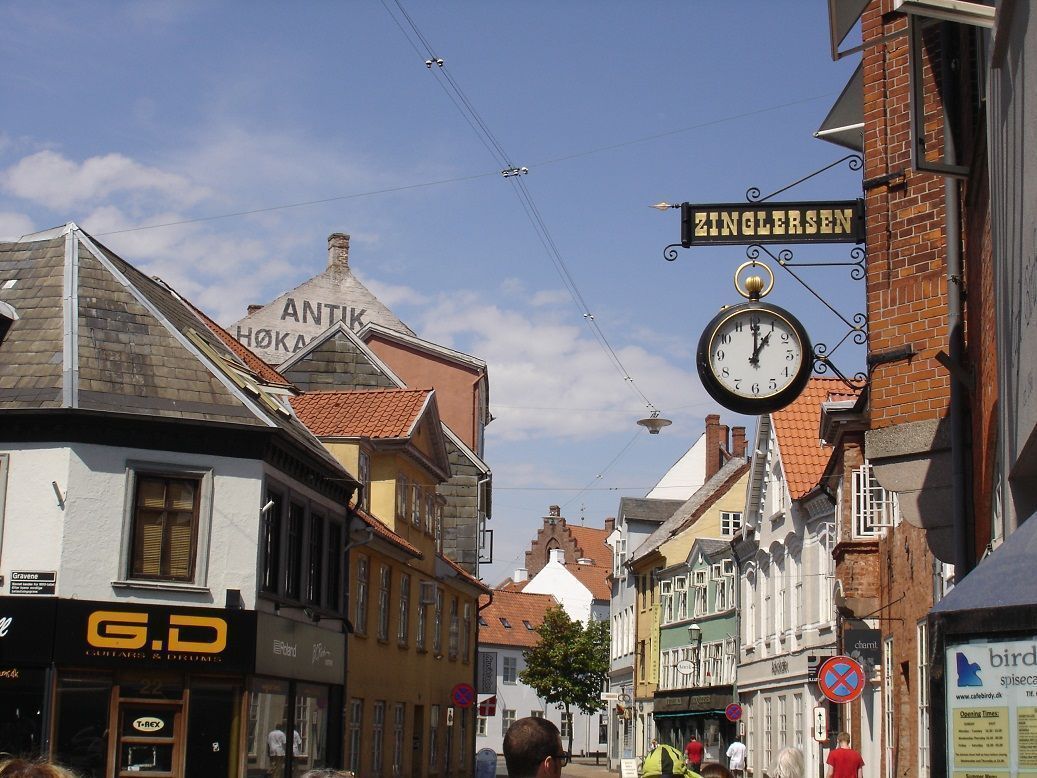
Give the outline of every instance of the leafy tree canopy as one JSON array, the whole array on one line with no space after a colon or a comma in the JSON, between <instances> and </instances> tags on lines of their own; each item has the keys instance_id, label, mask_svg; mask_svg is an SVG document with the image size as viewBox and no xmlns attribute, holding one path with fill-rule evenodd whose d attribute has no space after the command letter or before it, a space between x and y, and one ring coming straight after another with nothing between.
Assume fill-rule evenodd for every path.
<instances>
[{"instance_id":1,"label":"leafy tree canopy","mask_svg":"<svg viewBox=\"0 0 1037 778\"><path fill-rule=\"evenodd\" d=\"M609 629L607 621L591 621L585 626L579 621L573 621L559 605L546 611L543 623L536 629L540 639L537 644L523 653L526 665L518 678L549 703L562 704L567 714L572 705L587 714L603 709L606 705L600 698L609 667Z\"/></svg>"}]
</instances>

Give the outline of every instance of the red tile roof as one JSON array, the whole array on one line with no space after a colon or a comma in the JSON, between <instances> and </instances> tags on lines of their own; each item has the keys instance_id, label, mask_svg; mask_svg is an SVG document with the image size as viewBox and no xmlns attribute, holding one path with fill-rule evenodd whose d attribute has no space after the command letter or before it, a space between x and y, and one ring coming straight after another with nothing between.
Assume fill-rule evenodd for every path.
<instances>
[{"instance_id":1,"label":"red tile roof","mask_svg":"<svg viewBox=\"0 0 1037 778\"><path fill-rule=\"evenodd\" d=\"M609 581L612 571L611 567L606 567L594 565L586 565L567 563L564 568L577 578L591 593L594 600L611 600L611 586Z\"/></svg>"},{"instance_id":2,"label":"red tile roof","mask_svg":"<svg viewBox=\"0 0 1037 778\"><path fill-rule=\"evenodd\" d=\"M479 616L487 623L484 627L480 622L478 640L480 645L485 644L512 646L525 648L534 646L539 640L539 635L527 627L524 622L528 622L534 629L543 622L545 611L560 604L552 596L543 594L530 594L500 590L493 590L493 603L479 611ZM503 625L502 618L510 624L510 629Z\"/></svg>"},{"instance_id":3,"label":"red tile roof","mask_svg":"<svg viewBox=\"0 0 1037 778\"><path fill-rule=\"evenodd\" d=\"M567 522L566 527L570 532L578 548L580 548L584 557L591 559L596 566L611 568L613 560L613 555L611 547L607 545L606 540L610 532L603 528L596 528L579 525L574 525Z\"/></svg>"},{"instance_id":4,"label":"red tile roof","mask_svg":"<svg viewBox=\"0 0 1037 778\"><path fill-rule=\"evenodd\" d=\"M318 437L357 437L375 439L400 439L409 437L416 422L423 412L433 393L432 389L377 389L368 390L329 392L310 392L290 399L292 406L300 420Z\"/></svg>"},{"instance_id":5,"label":"red tile roof","mask_svg":"<svg viewBox=\"0 0 1037 778\"><path fill-rule=\"evenodd\" d=\"M265 383L275 386L295 389L294 385L274 368L233 337L224 329L191 303L185 299L183 301L215 335L245 363L246 367L258 376Z\"/></svg>"},{"instance_id":6,"label":"red tile roof","mask_svg":"<svg viewBox=\"0 0 1037 778\"><path fill-rule=\"evenodd\" d=\"M816 486L823 473L831 453L831 447L821 443L819 432L822 404L834 397L845 397L847 392L846 386L840 379L810 378L805 389L793 403L771 415L773 426L792 499L801 499Z\"/></svg>"}]
</instances>

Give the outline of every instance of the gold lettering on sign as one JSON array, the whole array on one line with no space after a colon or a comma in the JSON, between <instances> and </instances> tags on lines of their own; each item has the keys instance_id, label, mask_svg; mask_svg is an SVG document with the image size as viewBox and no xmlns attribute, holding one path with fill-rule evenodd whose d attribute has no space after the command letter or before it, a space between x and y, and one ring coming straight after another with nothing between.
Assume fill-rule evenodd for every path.
<instances>
[{"instance_id":1,"label":"gold lettering on sign","mask_svg":"<svg viewBox=\"0 0 1037 778\"><path fill-rule=\"evenodd\" d=\"M183 615L171 615L169 619L168 650L197 653L219 653L227 647L227 622L221 618ZM180 636L181 632L180 627L197 627L212 630L213 634L211 640L207 642L182 640Z\"/></svg>"},{"instance_id":2,"label":"gold lettering on sign","mask_svg":"<svg viewBox=\"0 0 1037 778\"><path fill-rule=\"evenodd\" d=\"M87 627L87 642L94 647L103 648L116 648L132 650L141 648L146 644L148 615L144 613L138 613L107 611L95 611L89 615Z\"/></svg>"}]
</instances>

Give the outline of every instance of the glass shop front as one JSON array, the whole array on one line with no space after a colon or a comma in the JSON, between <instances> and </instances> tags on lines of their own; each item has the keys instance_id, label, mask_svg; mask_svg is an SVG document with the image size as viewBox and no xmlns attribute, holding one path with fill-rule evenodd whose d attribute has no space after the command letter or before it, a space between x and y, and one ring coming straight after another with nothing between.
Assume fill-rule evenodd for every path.
<instances>
[{"instance_id":1,"label":"glass shop front","mask_svg":"<svg viewBox=\"0 0 1037 778\"><path fill-rule=\"evenodd\" d=\"M104 602L0 597L0 751L29 756L45 755L91 778L151 776L158 778L263 776L294 778L312 767L340 765L342 689L345 647L343 634L253 611Z\"/></svg>"}]
</instances>

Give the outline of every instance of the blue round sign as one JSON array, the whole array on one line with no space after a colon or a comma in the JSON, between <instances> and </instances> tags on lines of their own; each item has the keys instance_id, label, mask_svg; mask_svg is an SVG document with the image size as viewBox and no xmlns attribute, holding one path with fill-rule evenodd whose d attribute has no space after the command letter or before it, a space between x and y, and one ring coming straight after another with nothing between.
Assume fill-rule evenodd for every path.
<instances>
[{"instance_id":1,"label":"blue round sign","mask_svg":"<svg viewBox=\"0 0 1037 778\"><path fill-rule=\"evenodd\" d=\"M738 721L742 716L743 710L741 705L737 703L731 703L725 707L725 715L728 720L734 722Z\"/></svg>"},{"instance_id":2,"label":"blue round sign","mask_svg":"<svg viewBox=\"0 0 1037 778\"><path fill-rule=\"evenodd\" d=\"M828 659L821 665L818 675L818 685L823 695L832 702L841 703L851 702L859 697L863 691L866 681L865 674L860 664L855 660L846 656L836 656Z\"/></svg>"}]
</instances>

